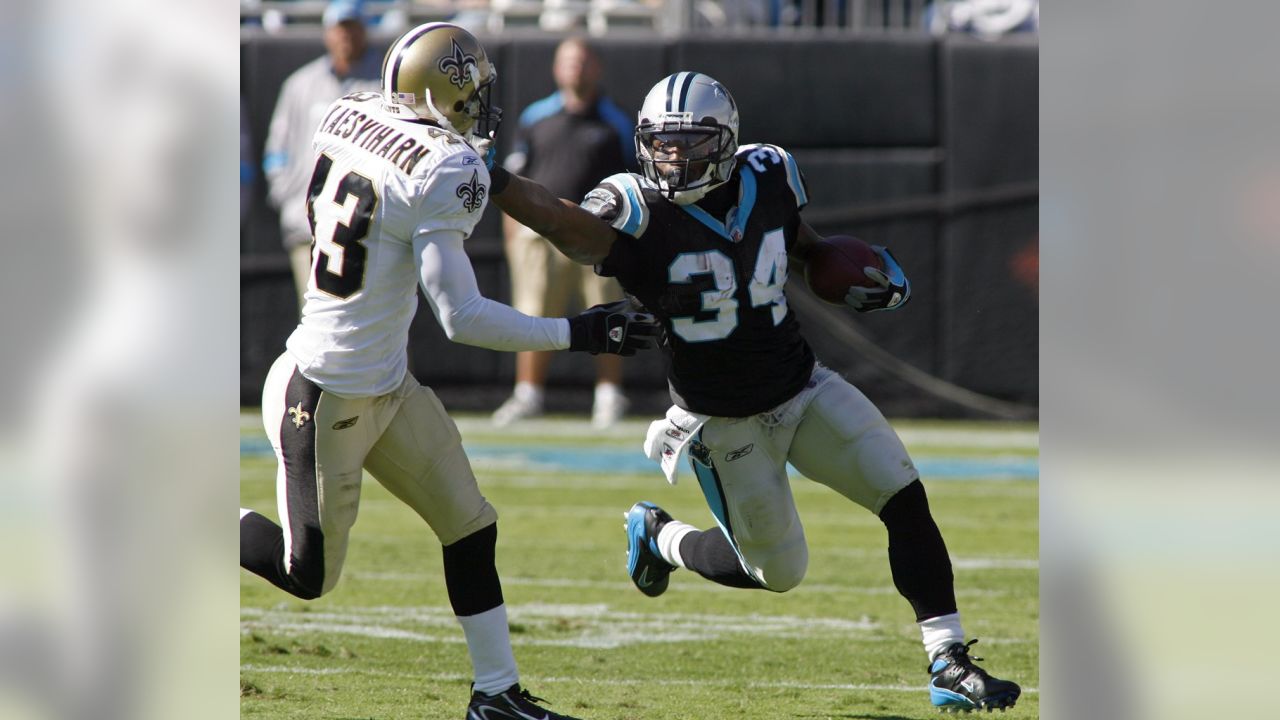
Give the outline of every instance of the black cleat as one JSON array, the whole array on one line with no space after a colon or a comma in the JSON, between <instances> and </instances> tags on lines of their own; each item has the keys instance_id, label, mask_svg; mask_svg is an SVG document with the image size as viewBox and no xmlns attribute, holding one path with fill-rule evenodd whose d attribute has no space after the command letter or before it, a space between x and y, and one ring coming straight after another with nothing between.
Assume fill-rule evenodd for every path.
<instances>
[{"instance_id":1,"label":"black cleat","mask_svg":"<svg viewBox=\"0 0 1280 720\"><path fill-rule=\"evenodd\" d=\"M477 691L473 691L465 720L578 720L577 718L552 712L536 705L547 701L532 695L517 683L501 693L490 695Z\"/></svg>"},{"instance_id":2,"label":"black cleat","mask_svg":"<svg viewBox=\"0 0 1280 720\"><path fill-rule=\"evenodd\" d=\"M969 712L975 709L984 709L988 711L1013 707L1021 693L1020 687L1014 682L994 678L973 662L982 658L970 657L967 649L978 641L975 639L966 644L956 642L938 654L928 669L932 676L929 685L931 703L944 712Z\"/></svg>"},{"instance_id":3,"label":"black cleat","mask_svg":"<svg viewBox=\"0 0 1280 720\"><path fill-rule=\"evenodd\" d=\"M628 572L635 586L647 596L658 597L668 588L670 573L676 568L661 557L657 547L657 536L663 526L672 521L672 517L659 507L651 503L642 501L634 505L626 515L626 529L628 537Z\"/></svg>"}]
</instances>

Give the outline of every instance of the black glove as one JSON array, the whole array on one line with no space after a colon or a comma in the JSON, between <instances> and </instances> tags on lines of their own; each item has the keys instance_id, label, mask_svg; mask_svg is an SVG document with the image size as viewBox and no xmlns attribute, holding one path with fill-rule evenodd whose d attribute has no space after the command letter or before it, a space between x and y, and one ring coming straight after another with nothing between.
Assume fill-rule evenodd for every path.
<instances>
[{"instance_id":1,"label":"black glove","mask_svg":"<svg viewBox=\"0 0 1280 720\"><path fill-rule=\"evenodd\" d=\"M865 269L864 274L882 287L876 288L864 288L860 286L849 286L846 297L846 303L858 312L866 312L898 309L907 303L911 296L910 283L896 259L884 246L872 246L873 250L884 260L884 271L874 268Z\"/></svg>"},{"instance_id":2,"label":"black glove","mask_svg":"<svg viewBox=\"0 0 1280 720\"><path fill-rule=\"evenodd\" d=\"M638 350L656 347L660 326L652 315L637 311L628 299L612 303L598 305L588 309L579 315L568 319L570 330L570 351L585 351L593 354L606 353L627 356L634 355Z\"/></svg>"}]
</instances>

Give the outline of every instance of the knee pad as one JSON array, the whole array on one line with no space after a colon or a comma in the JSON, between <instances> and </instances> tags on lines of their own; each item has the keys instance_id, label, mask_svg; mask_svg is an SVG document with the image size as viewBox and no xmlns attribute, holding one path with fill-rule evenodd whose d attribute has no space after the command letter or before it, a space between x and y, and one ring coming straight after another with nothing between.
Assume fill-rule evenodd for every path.
<instances>
[{"instance_id":1,"label":"knee pad","mask_svg":"<svg viewBox=\"0 0 1280 720\"><path fill-rule=\"evenodd\" d=\"M806 574L808 561L807 548L801 536L800 541L762 549L742 548L743 556L751 566L753 576L765 589L775 592L785 592L798 586Z\"/></svg>"}]
</instances>

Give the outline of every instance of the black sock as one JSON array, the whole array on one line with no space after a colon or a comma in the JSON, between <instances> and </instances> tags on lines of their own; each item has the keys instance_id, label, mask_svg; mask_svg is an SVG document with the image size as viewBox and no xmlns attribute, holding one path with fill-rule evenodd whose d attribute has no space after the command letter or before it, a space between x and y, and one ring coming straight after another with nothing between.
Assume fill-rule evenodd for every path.
<instances>
[{"instance_id":1,"label":"black sock","mask_svg":"<svg viewBox=\"0 0 1280 720\"><path fill-rule=\"evenodd\" d=\"M284 563L284 535L281 527L261 514L249 511L239 520L240 534L240 566L266 579L277 587L300 598L309 600L319 597L321 588L314 582L303 583L287 574Z\"/></svg>"},{"instance_id":2,"label":"black sock","mask_svg":"<svg viewBox=\"0 0 1280 720\"><path fill-rule=\"evenodd\" d=\"M444 572L448 595L455 615L462 617L473 616L495 608L504 602L495 560L497 529L495 523L443 548Z\"/></svg>"},{"instance_id":3,"label":"black sock","mask_svg":"<svg viewBox=\"0 0 1280 720\"><path fill-rule=\"evenodd\" d=\"M888 530L889 541L888 554L895 587L911 604L919 621L957 612L952 567L942 535L930 513L927 498L922 483L917 480L893 496L881 511L880 518Z\"/></svg>"},{"instance_id":4,"label":"black sock","mask_svg":"<svg viewBox=\"0 0 1280 720\"><path fill-rule=\"evenodd\" d=\"M705 578L722 585L739 588L759 589L760 585L743 569L734 548L719 528L714 528L704 531L691 531L682 538L679 547L680 555L686 566Z\"/></svg>"}]
</instances>

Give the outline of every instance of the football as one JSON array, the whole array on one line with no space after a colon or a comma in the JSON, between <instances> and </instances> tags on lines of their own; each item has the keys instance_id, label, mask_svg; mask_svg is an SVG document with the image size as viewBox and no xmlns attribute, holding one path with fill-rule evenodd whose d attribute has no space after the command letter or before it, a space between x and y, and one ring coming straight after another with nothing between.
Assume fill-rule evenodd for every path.
<instances>
[{"instance_id":1,"label":"football","mask_svg":"<svg viewBox=\"0 0 1280 720\"><path fill-rule=\"evenodd\" d=\"M820 299L833 304L843 304L849 287L853 285L872 288L880 286L865 275L864 268L871 267L884 270L883 260L866 242L849 235L832 235L816 243L807 258L805 274L807 285Z\"/></svg>"}]
</instances>

